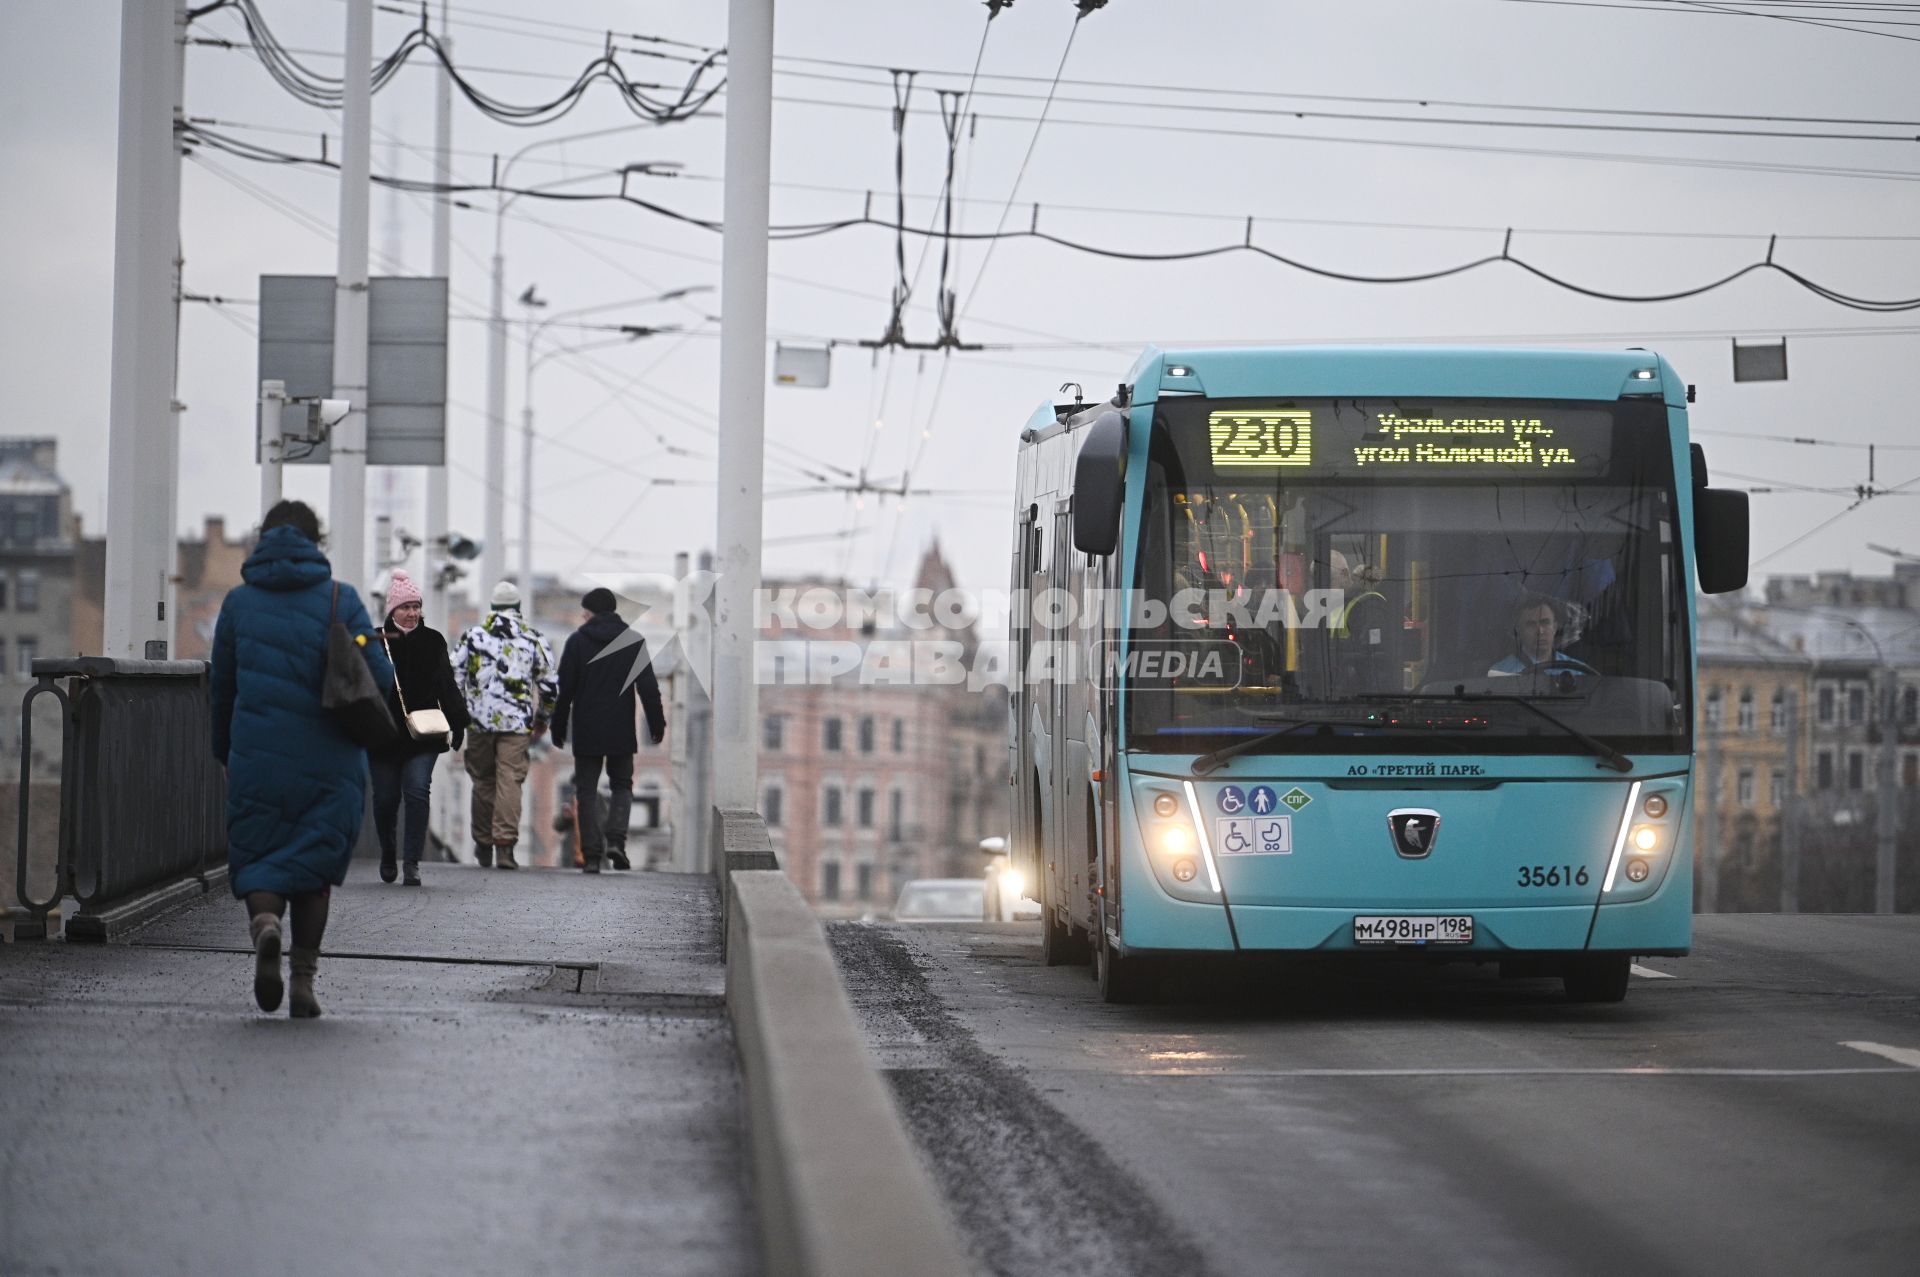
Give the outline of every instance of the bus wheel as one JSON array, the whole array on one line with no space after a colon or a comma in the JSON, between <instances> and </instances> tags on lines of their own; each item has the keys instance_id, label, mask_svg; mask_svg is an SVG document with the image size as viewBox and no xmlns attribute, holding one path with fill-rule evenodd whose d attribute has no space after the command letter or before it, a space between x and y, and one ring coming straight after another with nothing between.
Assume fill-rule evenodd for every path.
<instances>
[{"instance_id":1,"label":"bus wheel","mask_svg":"<svg viewBox=\"0 0 1920 1277\"><path fill-rule=\"evenodd\" d=\"M1568 1000L1585 1003L1616 1003L1623 1000L1629 984L1631 959L1627 956L1606 955L1572 958L1562 976Z\"/></svg>"},{"instance_id":2,"label":"bus wheel","mask_svg":"<svg viewBox=\"0 0 1920 1277\"><path fill-rule=\"evenodd\" d=\"M1132 1004L1148 1000L1158 973L1148 958L1123 956L1115 952L1108 939L1104 903L1096 920L1097 932L1092 938L1095 974L1103 1001L1116 1004Z\"/></svg>"}]
</instances>

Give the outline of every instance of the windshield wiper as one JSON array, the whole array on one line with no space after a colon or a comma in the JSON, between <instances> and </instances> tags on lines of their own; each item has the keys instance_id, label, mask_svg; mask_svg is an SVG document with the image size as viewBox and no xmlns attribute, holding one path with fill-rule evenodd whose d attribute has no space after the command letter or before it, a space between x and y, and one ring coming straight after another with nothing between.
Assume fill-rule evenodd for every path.
<instances>
[{"instance_id":1,"label":"windshield wiper","mask_svg":"<svg viewBox=\"0 0 1920 1277\"><path fill-rule=\"evenodd\" d=\"M1363 695L1353 698L1365 702L1410 703L1490 703L1519 705L1584 746L1602 760L1602 764L1620 772L1630 772L1634 766L1633 761L1616 748L1584 732L1549 712L1526 697L1464 692L1460 690L1452 693L1430 694L1379 693Z\"/></svg>"},{"instance_id":2,"label":"windshield wiper","mask_svg":"<svg viewBox=\"0 0 1920 1277\"><path fill-rule=\"evenodd\" d=\"M1331 738L1340 729L1354 729L1380 731L1396 729L1417 729L1417 725L1384 722L1372 717L1359 719L1315 718L1300 719L1269 716L1255 716L1257 721L1279 722L1282 726L1199 756L1192 764L1192 772L1198 776L1208 775L1217 770L1233 757L1274 745L1293 737L1294 742ZM1310 735L1294 737L1295 733L1307 728L1317 729Z\"/></svg>"}]
</instances>

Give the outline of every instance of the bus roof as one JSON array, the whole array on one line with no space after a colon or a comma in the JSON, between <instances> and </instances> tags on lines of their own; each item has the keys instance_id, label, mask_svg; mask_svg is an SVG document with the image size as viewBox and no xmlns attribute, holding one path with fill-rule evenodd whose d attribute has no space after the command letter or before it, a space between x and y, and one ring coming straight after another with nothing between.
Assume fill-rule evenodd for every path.
<instances>
[{"instance_id":1,"label":"bus roof","mask_svg":"<svg viewBox=\"0 0 1920 1277\"><path fill-rule=\"evenodd\" d=\"M1172 394L1199 394L1215 398L1284 395L1302 397L1410 395L1615 400L1623 395L1660 396L1671 406L1684 406L1686 387L1663 357L1646 350L1589 351L1524 348L1291 346L1275 347L1144 349L1128 374L1136 404Z\"/></svg>"}]
</instances>

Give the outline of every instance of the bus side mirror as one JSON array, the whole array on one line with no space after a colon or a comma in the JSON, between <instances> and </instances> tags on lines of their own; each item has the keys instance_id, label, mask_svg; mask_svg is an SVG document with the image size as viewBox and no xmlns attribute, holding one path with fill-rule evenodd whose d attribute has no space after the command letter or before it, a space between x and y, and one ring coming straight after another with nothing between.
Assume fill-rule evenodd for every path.
<instances>
[{"instance_id":1,"label":"bus side mirror","mask_svg":"<svg viewBox=\"0 0 1920 1277\"><path fill-rule=\"evenodd\" d=\"M1698 588L1705 594L1719 594L1743 589L1748 582L1750 530L1748 495L1740 491L1702 487L1694 490L1694 547Z\"/></svg>"},{"instance_id":2,"label":"bus side mirror","mask_svg":"<svg viewBox=\"0 0 1920 1277\"><path fill-rule=\"evenodd\" d=\"M1089 429L1076 461L1073 492L1073 538L1076 551L1103 557L1113 553L1118 542L1125 488L1124 479L1127 439L1126 419L1118 410L1104 412Z\"/></svg>"}]
</instances>

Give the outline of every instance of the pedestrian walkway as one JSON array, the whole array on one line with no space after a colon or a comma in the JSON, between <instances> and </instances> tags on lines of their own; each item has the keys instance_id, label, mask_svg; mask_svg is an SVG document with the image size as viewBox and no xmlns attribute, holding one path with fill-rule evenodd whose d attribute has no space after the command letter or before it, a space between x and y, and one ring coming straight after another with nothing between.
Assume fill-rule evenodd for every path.
<instances>
[{"instance_id":1,"label":"pedestrian walkway","mask_svg":"<svg viewBox=\"0 0 1920 1277\"><path fill-rule=\"evenodd\" d=\"M17 1273L525 1274L740 1274L757 1270L738 1057L724 1004L724 965L712 878L704 876L572 873L428 865L423 889L382 884L364 860L335 894L317 990L325 1016L301 1023L254 1008L244 911L227 895L208 898L104 947L46 941L0 947L0 1272Z\"/></svg>"}]
</instances>

